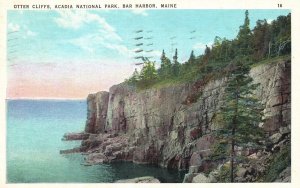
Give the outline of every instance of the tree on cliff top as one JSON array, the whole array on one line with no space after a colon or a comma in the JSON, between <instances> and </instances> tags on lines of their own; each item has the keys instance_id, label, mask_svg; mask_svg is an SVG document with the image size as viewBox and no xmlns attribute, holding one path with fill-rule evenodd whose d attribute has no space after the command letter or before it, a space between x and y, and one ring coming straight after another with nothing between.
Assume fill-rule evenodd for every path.
<instances>
[{"instance_id":1,"label":"tree on cliff top","mask_svg":"<svg viewBox=\"0 0 300 188\"><path fill-rule=\"evenodd\" d=\"M161 66L159 72L159 74L160 78L164 79L170 77L172 74L172 64L169 58L166 57L164 50L162 52L161 59L160 57L161 61Z\"/></svg>"},{"instance_id":2,"label":"tree on cliff top","mask_svg":"<svg viewBox=\"0 0 300 188\"><path fill-rule=\"evenodd\" d=\"M195 60L196 58L194 54L194 52L192 49L189 60L188 61L189 64L191 64L195 63Z\"/></svg>"},{"instance_id":3,"label":"tree on cliff top","mask_svg":"<svg viewBox=\"0 0 300 188\"><path fill-rule=\"evenodd\" d=\"M173 57L173 76L178 76L180 71L180 63L178 61L178 52L176 47L175 54Z\"/></svg>"},{"instance_id":4,"label":"tree on cliff top","mask_svg":"<svg viewBox=\"0 0 300 188\"><path fill-rule=\"evenodd\" d=\"M239 58L234 61L231 65L231 70L228 74L228 78L227 85L225 89L225 94L223 103L220 114L222 117L222 124L220 129L216 132L219 138L227 143L231 149L230 152L230 162L231 170L230 176L231 182L234 182L234 164L236 160L235 157L235 146L249 146L250 143L253 147L259 140L263 134L262 130L258 126L259 122L261 122L262 112L262 108L260 103L254 96L252 92L258 87L258 84L253 84L252 81L253 80L249 75L250 68L249 63L246 59Z\"/></svg>"},{"instance_id":5,"label":"tree on cliff top","mask_svg":"<svg viewBox=\"0 0 300 188\"><path fill-rule=\"evenodd\" d=\"M146 87L152 84L156 81L157 77L157 70L155 68L154 62L152 62L147 59L144 62L144 64L139 76L140 81L139 79L138 85L141 87Z\"/></svg>"},{"instance_id":6,"label":"tree on cliff top","mask_svg":"<svg viewBox=\"0 0 300 188\"><path fill-rule=\"evenodd\" d=\"M237 38L237 47L238 54L246 56L251 54L252 53L251 46L251 37L252 35L250 27L249 13L247 9L245 12L245 16L244 23L242 26L240 26L239 32Z\"/></svg>"}]
</instances>

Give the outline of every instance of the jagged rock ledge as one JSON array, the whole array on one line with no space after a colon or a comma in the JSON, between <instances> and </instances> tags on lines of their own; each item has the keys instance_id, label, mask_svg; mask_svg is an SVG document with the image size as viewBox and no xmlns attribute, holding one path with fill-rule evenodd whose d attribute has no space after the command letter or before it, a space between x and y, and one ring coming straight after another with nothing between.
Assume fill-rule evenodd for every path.
<instances>
[{"instance_id":1,"label":"jagged rock ledge","mask_svg":"<svg viewBox=\"0 0 300 188\"><path fill-rule=\"evenodd\" d=\"M75 148L63 150L60 150L60 154L68 154L75 153L79 153L83 152L82 147L77 147Z\"/></svg>"},{"instance_id":2,"label":"jagged rock ledge","mask_svg":"<svg viewBox=\"0 0 300 188\"><path fill-rule=\"evenodd\" d=\"M88 139L90 134L88 133L83 132L79 133L65 133L63 136L62 140L65 141L80 140L84 140Z\"/></svg>"},{"instance_id":3,"label":"jagged rock ledge","mask_svg":"<svg viewBox=\"0 0 300 188\"><path fill-rule=\"evenodd\" d=\"M193 84L184 84L138 91L133 87L122 84L112 86L108 92L100 92L88 95L87 102L88 110L85 131L85 139L81 143L80 151L86 154L86 165L115 162L116 161L131 161L135 163L154 164L164 167L180 170L189 170L189 182L196 181L211 181L210 177L205 178L198 173L206 172L223 164L210 160L211 149L215 141L211 133L219 127L216 113L222 104L223 92L226 85L226 78L216 80L211 80L204 84L200 81ZM291 117L291 67L290 60L278 60L252 68L250 74L256 83L261 83L255 93L264 104L264 121L259 125L264 129L269 141L261 151L250 148L237 148L237 152L243 153L244 156L258 158L257 167L263 166L259 160L264 161L271 153L276 152L287 146L290 141ZM239 182L254 181L264 169L254 172L246 167L248 174L255 174L250 177L241 177Z\"/></svg>"},{"instance_id":4,"label":"jagged rock ledge","mask_svg":"<svg viewBox=\"0 0 300 188\"><path fill-rule=\"evenodd\" d=\"M89 138L90 136L90 134L89 133L81 132L79 133L65 133L63 136L62 141L68 141L81 140L85 140ZM73 149L60 150L60 154L67 154L76 153L80 153L85 151L83 147L79 146L81 147L71 148Z\"/></svg>"}]
</instances>

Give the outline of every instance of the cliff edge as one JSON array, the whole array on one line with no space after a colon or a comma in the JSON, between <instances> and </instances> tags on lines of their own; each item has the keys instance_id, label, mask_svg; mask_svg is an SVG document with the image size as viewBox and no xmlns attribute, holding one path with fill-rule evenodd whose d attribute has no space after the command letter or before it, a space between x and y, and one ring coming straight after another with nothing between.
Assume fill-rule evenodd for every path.
<instances>
[{"instance_id":1,"label":"cliff edge","mask_svg":"<svg viewBox=\"0 0 300 188\"><path fill-rule=\"evenodd\" d=\"M88 109L85 133L89 133L89 137L82 141L81 151L87 153L86 161L87 165L118 161L130 161L145 164L155 164L163 167L189 171L185 178L185 182L197 182L202 172L206 172L225 164L224 161L213 161L210 156L215 139L211 133L218 128L216 113L220 107L226 83L226 78L215 80L211 80L204 84L200 81L193 83L162 87L138 91L133 87L123 84L112 86L108 93L104 91L89 95L87 99ZM291 118L291 67L290 60L275 60L270 63L259 65L251 69L250 74L255 83L261 83L255 92L264 105L264 121L260 125L265 131L266 139L271 141L263 150L258 150L246 148L238 148L238 152L242 152L249 158L254 158L259 161L269 160L271 154L289 146L290 140ZM237 179L241 182L248 181L258 181L260 173L264 173L268 167L261 170L255 169L253 173L247 166L242 166L237 169L245 169ZM247 173L252 174L252 179L247 177Z\"/></svg>"}]
</instances>

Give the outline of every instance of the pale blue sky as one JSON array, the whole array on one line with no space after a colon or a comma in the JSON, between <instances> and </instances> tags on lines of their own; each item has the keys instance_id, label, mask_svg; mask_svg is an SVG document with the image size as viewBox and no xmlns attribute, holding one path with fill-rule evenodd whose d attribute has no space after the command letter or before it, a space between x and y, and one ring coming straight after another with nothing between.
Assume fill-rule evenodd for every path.
<instances>
[{"instance_id":1,"label":"pale blue sky","mask_svg":"<svg viewBox=\"0 0 300 188\"><path fill-rule=\"evenodd\" d=\"M16 30L20 31L16 33L10 34L8 38L19 38L9 42L9 46L16 46L11 48L11 52L14 48L16 52L12 53L15 59L39 61L53 61L63 59L78 59L82 60L93 59L115 59L120 60L125 59L124 63L128 62L128 57L131 57L130 51L134 50L135 40L132 39L137 36L153 36L152 42L153 46L147 47L146 50L154 50L153 56L158 56L164 48L166 52L170 57L172 50L171 43L177 43L173 48L177 47L179 51L180 59L185 60L189 55L191 50L194 49L196 54L201 54L205 44L209 44L213 41L215 36L225 37L229 39L234 38L237 34L239 26L243 23L244 17L244 10L149 10L137 12L125 10L120 11L81 11L73 12L67 11L63 12L51 11L9 11L8 16L8 25L9 31ZM254 27L256 20L261 19L273 20L280 15L286 15L290 12L287 10L249 10L251 27ZM135 35L134 31L139 29L148 30L152 30L152 33L143 32ZM196 33L189 33L195 29ZM169 38L176 36L173 40ZM145 39L140 41L145 43Z\"/></svg>"},{"instance_id":2,"label":"pale blue sky","mask_svg":"<svg viewBox=\"0 0 300 188\"><path fill-rule=\"evenodd\" d=\"M142 47L146 50L154 50L146 56L154 56L153 60L158 62L163 48L170 59L173 55L174 49L178 48L179 62L187 60L192 49L198 55L202 54L206 44L211 45L216 35L230 39L235 38L238 32L239 26L243 24L245 10L112 10L48 11L20 11L10 10L8 14L8 60L9 70L8 84L11 88L8 93L16 93L11 95L17 97L22 95L23 91L14 92L22 83L24 88L40 87L46 83L53 87L68 81L65 85L73 84L75 88L81 87L84 93L75 97L84 97L87 93L109 88L113 84L120 82L129 77L135 67L134 51L136 42L133 38L141 36L154 38L150 40L141 40L137 43L153 43L153 46ZM249 10L251 28L255 27L255 22L259 19L266 19L269 23L281 15L287 15L290 10ZM138 34L134 32L141 29L145 31ZM93 86L87 86L88 83L93 83ZM172 48L171 43L177 43ZM147 34L149 30L153 31Z\"/></svg>"}]
</instances>

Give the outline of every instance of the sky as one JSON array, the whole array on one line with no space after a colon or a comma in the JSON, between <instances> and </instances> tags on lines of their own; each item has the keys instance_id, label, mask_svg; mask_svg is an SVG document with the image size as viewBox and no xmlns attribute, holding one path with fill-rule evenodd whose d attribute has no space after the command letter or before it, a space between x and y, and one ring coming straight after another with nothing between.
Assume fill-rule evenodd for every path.
<instances>
[{"instance_id":1,"label":"sky","mask_svg":"<svg viewBox=\"0 0 300 188\"><path fill-rule=\"evenodd\" d=\"M22 11L12 10L8 11L7 38L7 98L12 99L27 98L44 99L85 99L89 93L93 93L103 90L108 90L112 85L120 83L130 76L136 67L140 70L140 66L135 65L139 60L134 59L136 50L143 49L138 55L151 56L159 67L161 54L164 49L167 56L171 59L176 47L178 50L179 62L187 61L192 49L196 55L202 55L206 45L211 46L216 35L222 38L232 39L236 37L239 27L244 21L244 10L147 10L138 9L134 10L84 10L42 11L33 10ZM258 10L249 10L250 25L252 29L258 19L265 19L270 22L279 16L289 14L289 10ZM143 43L143 46L136 46L137 43ZM143 37L142 39L134 40L138 37ZM140 29L144 31L137 33Z\"/></svg>"}]
</instances>

